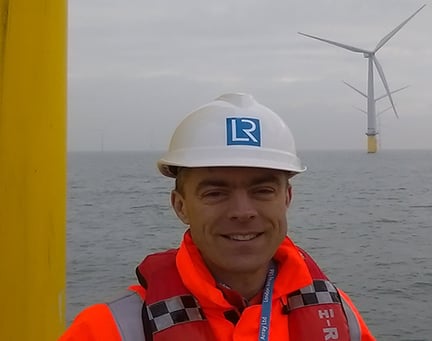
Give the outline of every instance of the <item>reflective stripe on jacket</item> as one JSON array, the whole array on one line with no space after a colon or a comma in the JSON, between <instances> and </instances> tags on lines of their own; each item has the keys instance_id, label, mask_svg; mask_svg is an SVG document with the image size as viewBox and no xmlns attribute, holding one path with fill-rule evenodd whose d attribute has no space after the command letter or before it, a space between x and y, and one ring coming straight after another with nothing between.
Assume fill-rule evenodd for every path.
<instances>
[{"instance_id":1,"label":"reflective stripe on jacket","mask_svg":"<svg viewBox=\"0 0 432 341\"><path fill-rule=\"evenodd\" d=\"M135 341L145 340L141 315L143 306L143 299L135 292L130 292L129 294L108 304L122 340L126 341L130 340Z\"/></svg>"}]
</instances>

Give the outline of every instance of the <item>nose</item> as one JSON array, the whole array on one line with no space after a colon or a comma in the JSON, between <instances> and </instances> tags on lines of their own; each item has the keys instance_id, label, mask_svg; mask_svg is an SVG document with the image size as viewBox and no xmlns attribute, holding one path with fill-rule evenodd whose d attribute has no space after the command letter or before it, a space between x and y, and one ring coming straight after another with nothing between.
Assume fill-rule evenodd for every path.
<instances>
[{"instance_id":1,"label":"nose","mask_svg":"<svg viewBox=\"0 0 432 341\"><path fill-rule=\"evenodd\" d=\"M247 192L243 190L240 190L232 192L230 200L229 205L229 218L232 220L243 221L247 221L253 219L257 216L257 211L253 201L249 196Z\"/></svg>"}]
</instances>

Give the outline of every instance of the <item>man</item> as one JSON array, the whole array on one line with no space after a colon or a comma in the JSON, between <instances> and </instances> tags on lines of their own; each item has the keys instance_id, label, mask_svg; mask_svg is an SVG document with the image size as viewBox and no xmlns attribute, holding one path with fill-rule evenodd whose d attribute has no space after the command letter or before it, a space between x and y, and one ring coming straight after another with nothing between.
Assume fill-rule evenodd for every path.
<instances>
[{"instance_id":1,"label":"man","mask_svg":"<svg viewBox=\"0 0 432 341\"><path fill-rule=\"evenodd\" d=\"M365 341L374 339L356 308L344 292L335 288L313 260L287 237L287 225L286 212L292 197L289 178L305 170L297 156L292 133L280 117L247 94L226 94L192 112L179 125L173 135L168 151L158 162L159 169L163 175L175 178L175 187L171 195L171 204L180 220L188 226L179 249L150 255L137 268L138 285L132 286L128 295L110 303L91 306L80 314L60 340L135 340L246 340L296 341L335 340Z\"/></svg>"}]
</instances>

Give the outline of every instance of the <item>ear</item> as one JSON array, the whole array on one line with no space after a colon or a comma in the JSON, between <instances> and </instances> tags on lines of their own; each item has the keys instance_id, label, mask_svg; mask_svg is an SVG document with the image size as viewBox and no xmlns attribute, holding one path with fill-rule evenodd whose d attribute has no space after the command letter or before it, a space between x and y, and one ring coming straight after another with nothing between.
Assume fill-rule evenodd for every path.
<instances>
[{"instance_id":1,"label":"ear","mask_svg":"<svg viewBox=\"0 0 432 341\"><path fill-rule=\"evenodd\" d=\"M186 207L186 203L184 197L178 192L174 190L171 193L171 204L177 216L184 224L189 225L189 220Z\"/></svg>"},{"instance_id":2,"label":"ear","mask_svg":"<svg viewBox=\"0 0 432 341\"><path fill-rule=\"evenodd\" d=\"M292 198L292 188L291 184L289 184L287 185L286 200L286 207L288 208L290 205Z\"/></svg>"}]
</instances>

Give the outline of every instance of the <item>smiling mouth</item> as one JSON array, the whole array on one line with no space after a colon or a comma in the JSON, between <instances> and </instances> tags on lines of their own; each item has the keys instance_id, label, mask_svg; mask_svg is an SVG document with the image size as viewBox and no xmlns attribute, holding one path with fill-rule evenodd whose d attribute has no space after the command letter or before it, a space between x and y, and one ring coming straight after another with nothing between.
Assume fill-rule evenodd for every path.
<instances>
[{"instance_id":1,"label":"smiling mouth","mask_svg":"<svg viewBox=\"0 0 432 341\"><path fill-rule=\"evenodd\" d=\"M262 233L256 233L252 234L245 234L227 235L222 236L230 240L239 241L249 241L254 239L262 235Z\"/></svg>"}]
</instances>

